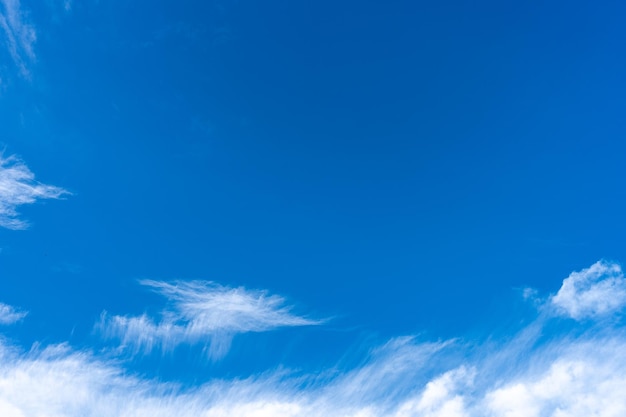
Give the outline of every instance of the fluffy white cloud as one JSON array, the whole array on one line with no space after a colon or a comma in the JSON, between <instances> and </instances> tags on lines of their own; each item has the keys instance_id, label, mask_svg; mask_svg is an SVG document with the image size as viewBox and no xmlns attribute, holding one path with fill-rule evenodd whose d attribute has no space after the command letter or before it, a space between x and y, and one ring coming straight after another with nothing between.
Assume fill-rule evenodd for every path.
<instances>
[{"instance_id":1,"label":"fluffy white cloud","mask_svg":"<svg viewBox=\"0 0 626 417\"><path fill-rule=\"evenodd\" d=\"M422 393L414 399L407 400L402 403L395 414L396 417L410 417L414 416L433 417L460 417L468 415L466 407L466 400L462 394L462 387L471 386L475 376L475 369L468 370L464 365L459 368L449 371L427 383Z\"/></svg>"},{"instance_id":2,"label":"fluffy white cloud","mask_svg":"<svg viewBox=\"0 0 626 417\"><path fill-rule=\"evenodd\" d=\"M136 352L141 351L151 351L155 346L167 351L183 343L192 344L203 343L207 344L209 356L215 359L222 357L227 351L234 335L240 333L269 331L278 328L321 324L320 320L315 320L292 314L290 308L285 306L285 299L276 295L269 295L263 291L248 290L243 288L230 288L206 281L177 282L171 283L148 280L142 280L141 284L150 288L166 297L169 302L168 308L162 312L160 320L156 321L146 315L138 316L124 316L103 314L97 327L105 337L121 340L122 346L134 348Z\"/></svg>"},{"instance_id":3,"label":"fluffy white cloud","mask_svg":"<svg viewBox=\"0 0 626 417\"><path fill-rule=\"evenodd\" d=\"M538 417L542 416L565 417L583 417L592 416L613 417L626 416L626 359L623 354L625 340L621 337L616 339L603 339L560 346L566 351L534 372L503 383L501 387L487 393L485 400L486 409L491 410L491 415L506 417Z\"/></svg>"},{"instance_id":4,"label":"fluffy white cloud","mask_svg":"<svg viewBox=\"0 0 626 417\"><path fill-rule=\"evenodd\" d=\"M596 318L617 312L626 305L626 280L619 264L610 262L600 261L588 268L570 274L564 281L558 293L551 298L551 302L560 314L579 320L587 318Z\"/></svg>"},{"instance_id":5,"label":"fluffy white cloud","mask_svg":"<svg viewBox=\"0 0 626 417\"><path fill-rule=\"evenodd\" d=\"M15 323L23 319L27 314L26 312L18 311L13 307L4 303L0 303L0 325L7 325Z\"/></svg>"},{"instance_id":6,"label":"fluffy white cloud","mask_svg":"<svg viewBox=\"0 0 626 417\"><path fill-rule=\"evenodd\" d=\"M34 175L26 165L20 160L14 156L4 158L0 153L0 227L16 230L28 228L28 223L18 218L17 208L22 205L31 204L42 199L57 199L69 192L61 188L36 182Z\"/></svg>"},{"instance_id":7,"label":"fluffy white cloud","mask_svg":"<svg viewBox=\"0 0 626 417\"><path fill-rule=\"evenodd\" d=\"M15 64L18 68L22 76L27 77L30 75L28 64L35 60L35 55L33 47L36 40L36 33L34 27L26 22L19 0L0 0L0 28L4 33L5 42L9 53Z\"/></svg>"}]
</instances>

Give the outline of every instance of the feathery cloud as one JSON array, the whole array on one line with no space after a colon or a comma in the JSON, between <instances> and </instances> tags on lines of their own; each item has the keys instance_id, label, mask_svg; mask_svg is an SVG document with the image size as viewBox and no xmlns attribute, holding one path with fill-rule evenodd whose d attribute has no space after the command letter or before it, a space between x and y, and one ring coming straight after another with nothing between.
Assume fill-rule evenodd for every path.
<instances>
[{"instance_id":1,"label":"feathery cloud","mask_svg":"<svg viewBox=\"0 0 626 417\"><path fill-rule=\"evenodd\" d=\"M0 27L4 33L6 46L11 57L18 68L22 76L27 77L31 76L27 65L35 60L34 45L36 38L36 32L33 26L25 21L23 12L19 0L0 0Z\"/></svg>"},{"instance_id":2,"label":"feathery cloud","mask_svg":"<svg viewBox=\"0 0 626 417\"><path fill-rule=\"evenodd\" d=\"M577 320L588 318L596 318L614 313L626 307L626 280L619 264L605 261L600 261L581 271L571 273L569 277L565 279L558 293L551 298L552 303L559 313Z\"/></svg>"},{"instance_id":3,"label":"feathery cloud","mask_svg":"<svg viewBox=\"0 0 626 417\"><path fill-rule=\"evenodd\" d=\"M168 351L183 343L192 344L204 343L207 347L209 356L216 359L224 356L228 350L233 336L239 333L262 332L284 327L316 325L322 322L291 314L291 308L286 306L283 298L276 295L269 295L263 291L248 290L243 288L228 288L212 282L198 281L170 283L150 280L141 280L141 284L166 297L170 303L170 307L162 312L160 321L156 322L145 314L141 316L113 316L103 313L98 327L105 337L119 339L124 347L134 347L135 351L143 350L149 352L156 346Z\"/></svg>"},{"instance_id":4,"label":"feathery cloud","mask_svg":"<svg viewBox=\"0 0 626 417\"><path fill-rule=\"evenodd\" d=\"M18 311L13 307L4 303L0 303L0 325L6 325L13 324L23 319L27 314L26 312Z\"/></svg>"},{"instance_id":5,"label":"feathery cloud","mask_svg":"<svg viewBox=\"0 0 626 417\"><path fill-rule=\"evenodd\" d=\"M359 365L345 371L333 369L317 374L301 375L282 370L243 379L210 379L192 388L129 374L119 363L85 350L75 350L64 344L22 351L0 339L0 414L9 417L39 416L158 417L294 417L298 416L315 417L339 416L346 417L584 417L591 416L614 417L626 415L626 357L623 353L626 337L625 329L600 322L589 322L572 334L568 332L541 337L546 316L541 315L511 338L485 344L454 341L421 343L412 337L396 338L371 351ZM206 284L193 283L190 287L149 281L144 283L167 295L176 302L186 305L222 297L203 295ZM229 294L234 290L218 287L217 293ZM257 328L249 324L234 326L241 329ZM240 289L240 294L245 300L249 292ZM237 301L236 306L250 304Z\"/></svg>"},{"instance_id":6,"label":"feathery cloud","mask_svg":"<svg viewBox=\"0 0 626 417\"><path fill-rule=\"evenodd\" d=\"M4 157L0 154L0 227L16 230L24 229L28 227L28 223L18 218L17 208L22 205L31 204L42 199L57 199L64 195L69 193L63 189L58 187L43 184L35 181L35 176L23 162L14 156Z\"/></svg>"},{"instance_id":7,"label":"feathery cloud","mask_svg":"<svg viewBox=\"0 0 626 417\"><path fill-rule=\"evenodd\" d=\"M623 354L624 335L620 333L597 339L580 338L576 340L560 338L537 350L527 352L513 363L496 363L499 372L493 373L489 347L478 356L458 344L434 343L421 344L410 338L394 339L380 351L376 350L364 364L349 371L320 378L314 375L294 376L283 371L245 379L211 380L192 388L184 388L174 383L165 383L130 375L117 364L84 351L74 351L65 344L22 353L0 342L0 411L4 417L59 415L67 416L202 417L329 416L362 417L515 417L566 416L570 417L603 416L622 416L626 410L626 359ZM466 357L458 361L450 361L449 349L455 350ZM516 348L505 343L500 349Z\"/></svg>"}]
</instances>

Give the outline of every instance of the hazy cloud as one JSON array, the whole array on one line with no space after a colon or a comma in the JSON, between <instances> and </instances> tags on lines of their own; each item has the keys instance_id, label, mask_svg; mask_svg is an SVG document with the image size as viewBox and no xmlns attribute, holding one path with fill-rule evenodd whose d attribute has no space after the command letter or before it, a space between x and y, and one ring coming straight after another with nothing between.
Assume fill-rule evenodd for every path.
<instances>
[{"instance_id":1,"label":"hazy cloud","mask_svg":"<svg viewBox=\"0 0 626 417\"><path fill-rule=\"evenodd\" d=\"M0 28L4 33L5 43L8 51L15 64L18 68L22 76L29 77L30 73L28 65L35 60L34 46L36 39L36 32L33 26L26 21L19 0L0 0Z\"/></svg>"},{"instance_id":2,"label":"hazy cloud","mask_svg":"<svg viewBox=\"0 0 626 417\"><path fill-rule=\"evenodd\" d=\"M7 325L15 323L23 319L27 314L26 312L18 311L13 307L4 303L0 303L0 325Z\"/></svg>"}]
</instances>

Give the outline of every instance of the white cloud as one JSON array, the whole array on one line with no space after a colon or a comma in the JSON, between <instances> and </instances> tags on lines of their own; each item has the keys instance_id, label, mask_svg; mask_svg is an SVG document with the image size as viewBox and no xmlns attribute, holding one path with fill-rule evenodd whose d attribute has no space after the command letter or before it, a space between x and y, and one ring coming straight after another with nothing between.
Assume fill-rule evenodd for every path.
<instances>
[{"instance_id":1,"label":"white cloud","mask_svg":"<svg viewBox=\"0 0 626 417\"><path fill-rule=\"evenodd\" d=\"M209 356L216 359L226 354L234 335L240 333L269 331L278 328L321 324L320 320L315 320L292 314L290 308L285 306L285 299L276 295L269 295L263 291L248 290L243 288L228 288L212 282L198 281L169 283L144 279L141 283L166 297L170 303L169 307L161 313L161 319L157 322L146 315L138 316L113 316L103 313L98 328L106 338L120 339L123 346L150 352L155 346L165 350L170 350L183 343L190 344L204 343L207 347Z\"/></svg>"},{"instance_id":2,"label":"white cloud","mask_svg":"<svg viewBox=\"0 0 626 417\"><path fill-rule=\"evenodd\" d=\"M61 188L40 183L35 180L35 176L23 162L14 156L4 158L0 153L0 227L16 230L24 229L28 227L28 223L18 218L17 208L22 205L31 204L42 199L57 199L69 192Z\"/></svg>"},{"instance_id":3,"label":"white cloud","mask_svg":"<svg viewBox=\"0 0 626 417\"><path fill-rule=\"evenodd\" d=\"M374 348L363 362L351 369L332 368L320 373L305 374L271 370L257 376L244 379L208 379L192 388L129 374L118 361L83 350L76 350L63 344L22 352L0 339L0 415L10 417L114 417L297 417L588 417L621 417L626 415L626 362L626 334L623 328L593 322L571 334L552 333L542 338L543 315L506 341L473 344L456 341L423 343L411 337L394 338L379 348ZM214 301L236 290L219 287L215 291L205 290L206 284L197 282L184 286L146 281L145 284L168 296L174 305L186 305L176 314L196 318L194 305L233 305L225 310L248 310L250 302ZM253 326L245 313L243 324L233 324L237 319L228 316L225 322L239 329L272 328L270 324ZM246 299L272 298L263 293L238 289L238 297ZM266 316L277 317L273 311L283 309L283 301L279 297ZM259 320L275 324L276 318ZM278 316L291 315L287 309ZM259 306L250 309L267 311Z\"/></svg>"},{"instance_id":4,"label":"white cloud","mask_svg":"<svg viewBox=\"0 0 626 417\"><path fill-rule=\"evenodd\" d=\"M620 311L626 304L626 280L619 264L610 262L600 261L588 268L570 274L563 282L562 286L556 295L550 299L559 314L565 315L577 320L588 318L596 318Z\"/></svg>"},{"instance_id":5,"label":"white cloud","mask_svg":"<svg viewBox=\"0 0 626 417\"><path fill-rule=\"evenodd\" d=\"M4 303L0 303L0 325L7 325L15 323L23 319L27 314L26 312L18 311L13 307Z\"/></svg>"},{"instance_id":6,"label":"white cloud","mask_svg":"<svg viewBox=\"0 0 626 417\"><path fill-rule=\"evenodd\" d=\"M418 415L425 417L460 417L468 415L466 407L466 399L460 393L461 387L470 386L473 382L475 375L475 371L462 367L449 371L427 383L422 393L414 399L407 400L402 403L395 414L396 417L410 417Z\"/></svg>"},{"instance_id":7,"label":"white cloud","mask_svg":"<svg viewBox=\"0 0 626 417\"><path fill-rule=\"evenodd\" d=\"M29 77L30 73L27 65L35 60L34 45L36 38L36 32L33 26L26 22L24 16L19 0L0 0L0 27L4 33L5 40L8 51L15 64L18 68L22 76Z\"/></svg>"},{"instance_id":8,"label":"white cloud","mask_svg":"<svg viewBox=\"0 0 626 417\"><path fill-rule=\"evenodd\" d=\"M568 417L581 417L592 416L613 417L626 416L626 359L623 354L625 338L620 337L615 339L607 338L561 346L566 351L544 365L540 370L512 381L506 381L502 386L487 393L484 403L494 416L511 417L537 417L541 416Z\"/></svg>"},{"instance_id":9,"label":"white cloud","mask_svg":"<svg viewBox=\"0 0 626 417\"><path fill-rule=\"evenodd\" d=\"M445 359L446 344L420 344L411 339L399 339L391 342L380 352L374 352L366 364L344 373L333 372L321 378L314 375L296 376L283 372L272 372L249 379L211 380L192 388L183 388L177 384L160 382L131 375L116 363L87 352L75 351L63 344L21 353L0 341L0 412L7 417L19 416L178 417L293 417L297 416L316 417L518 417L586 417L591 415L603 417L620 417L626 414L626 358L623 354L625 339L621 334L593 340L559 340L522 358L511 368L503 365L498 374L484 371L490 367L489 358L471 359L469 353L463 365L455 366ZM427 378L429 363L436 363L438 367L452 367ZM512 372L512 368L523 368L522 373Z\"/></svg>"}]
</instances>

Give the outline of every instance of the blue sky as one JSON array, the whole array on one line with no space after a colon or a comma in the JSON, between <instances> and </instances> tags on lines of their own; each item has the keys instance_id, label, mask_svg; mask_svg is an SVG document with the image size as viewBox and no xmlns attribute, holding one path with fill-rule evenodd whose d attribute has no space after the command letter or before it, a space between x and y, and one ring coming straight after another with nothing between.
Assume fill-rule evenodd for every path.
<instances>
[{"instance_id":1,"label":"blue sky","mask_svg":"<svg viewBox=\"0 0 626 417\"><path fill-rule=\"evenodd\" d=\"M626 414L626 337L622 315L626 304L626 281L619 262L625 259L626 193L623 181L626 94L625 5L620 2L508 2L238 1L0 0L0 416L395 416L620 416Z\"/></svg>"}]
</instances>

